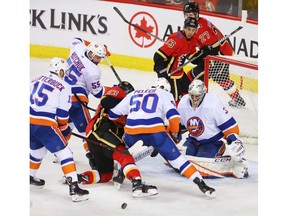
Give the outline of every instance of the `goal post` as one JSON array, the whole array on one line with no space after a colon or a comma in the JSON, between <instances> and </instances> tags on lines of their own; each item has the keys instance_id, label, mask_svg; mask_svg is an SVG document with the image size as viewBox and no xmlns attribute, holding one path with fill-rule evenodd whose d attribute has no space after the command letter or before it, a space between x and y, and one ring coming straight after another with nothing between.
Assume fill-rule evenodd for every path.
<instances>
[{"instance_id":1,"label":"goal post","mask_svg":"<svg viewBox=\"0 0 288 216\"><path fill-rule=\"evenodd\" d=\"M240 132L240 136L248 142L254 144L258 144L258 64L257 59L247 58L248 57L228 56L207 56L205 59L205 64L204 81L208 92L212 92L217 94L220 98L225 107L233 116L239 124ZM231 99L226 91L217 83L224 82L228 78L223 71L223 68L228 68L230 78L235 84L238 89L240 94L243 98L246 104L244 107L230 107L227 102ZM211 73L217 73L217 82L211 79Z\"/></svg>"}]
</instances>

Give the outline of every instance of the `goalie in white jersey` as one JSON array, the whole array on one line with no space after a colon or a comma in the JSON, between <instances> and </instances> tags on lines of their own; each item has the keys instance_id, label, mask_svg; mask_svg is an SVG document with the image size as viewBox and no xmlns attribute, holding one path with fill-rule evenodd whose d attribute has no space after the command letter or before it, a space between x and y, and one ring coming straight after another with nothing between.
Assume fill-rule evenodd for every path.
<instances>
[{"instance_id":1,"label":"goalie in white jersey","mask_svg":"<svg viewBox=\"0 0 288 216\"><path fill-rule=\"evenodd\" d=\"M187 148L185 154L198 157L209 158L217 158L222 157L225 151L234 159L230 161L238 162L242 168L240 173L235 173L236 177L241 178L248 176L247 167L243 159L245 150L241 140L239 138L239 128L237 123L233 116L226 110L218 96L212 93L206 93L206 88L203 81L195 79L189 86L188 94L182 97L178 105L177 109L181 117L181 127L185 128L189 133L187 138L183 145ZM229 170L223 171L221 168L222 175L233 174L233 170ZM221 172L217 168L215 171Z\"/></svg>"},{"instance_id":2,"label":"goalie in white jersey","mask_svg":"<svg viewBox=\"0 0 288 216\"><path fill-rule=\"evenodd\" d=\"M123 139L126 145L130 147L134 145L137 141L142 140L144 146L153 146L157 152L175 168L180 170L181 174L195 183L203 193L209 197L215 197L216 195L214 189L206 185L201 175L191 163L180 153L173 140L175 135L179 130L180 117L175 105L175 102L171 93L170 94L171 87L168 81L164 78L158 78L152 88L135 90L130 93L117 105L108 112L110 120L115 120L126 114L127 116L126 124L124 128L124 134ZM167 118L169 124L166 130L164 123Z\"/></svg>"},{"instance_id":3,"label":"goalie in white jersey","mask_svg":"<svg viewBox=\"0 0 288 216\"><path fill-rule=\"evenodd\" d=\"M89 103L89 95L90 93L95 97L99 99L103 96L107 88L103 86L100 81L101 77L101 71L98 65L106 56L108 51L106 46L99 43L90 42L79 38L74 38L71 43L70 51L70 55L67 61L69 65L69 71L65 74L64 80L72 86L72 105L69 112L70 117L69 124L72 130L75 126L81 135L86 136L85 131L88 123L91 119L87 104ZM86 142L83 143L86 152L86 156L90 161L92 157Z\"/></svg>"},{"instance_id":4,"label":"goalie in white jersey","mask_svg":"<svg viewBox=\"0 0 288 216\"><path fill-rule=\"evenodd\" d=\"M40 167L42 161L48 151L55 154L61 162L61 167L64 174L67 178L70 190L70 194L73 201L78 201L87 200L89 192L80 188L79 189L76 170L76 166L74 162L72 151L67 145L66 137L69 131L67 131L68 126L69 110L71 106L71 88L63 79L65 71L69 68L66 60L56 57L51 59L49 72L38 76L31 81L30 86L30 184L38 187L42 187L45 185L45 181L36 177L36 173Z\"/></svg>"}]
</instances>

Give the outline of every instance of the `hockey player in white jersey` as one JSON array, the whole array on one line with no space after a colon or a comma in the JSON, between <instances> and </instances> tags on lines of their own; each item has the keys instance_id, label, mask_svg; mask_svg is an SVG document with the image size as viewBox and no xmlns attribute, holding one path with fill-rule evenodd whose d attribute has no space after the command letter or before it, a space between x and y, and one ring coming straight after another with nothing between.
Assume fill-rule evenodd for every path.
<instances>
[{"instance_id":1,"label":"hockey player in white jersey","mask_svg":"<svg viewBox=\"0 0 288 216\"><path fill-rule=\"evenodd\" d=\"M243 178L248 176L247 165L244 159L243 159L245 151L243 144L239 137L239 128L236 121L225 108L217 95L210 93L206 93L206 88L203 81L195 79L189 86L188 94L182 97L182 98L178 105L177 109L181 117L181 124L189 133L187 138L183 145L186 149L185 154L189 156L193 156L205 158L221 158L226 150L225 154L227 153L233 158L230 162L234 166L234 174L233 171L233 167L221 167L217 168L214 163L214 167L207 167L211 170L227 176L231 175L238 178ZM217 164L221 166L221 163Z\"/></svg>"},{"instance_id":2,"label":"hockey player in white jersey","mask_svg":"<svg viewBox=\"0 0 288 216\"><path fill-rule=\"evenodd\" d=\"M31 81L30 88L30 184L41 188L45 186L45 181L36 177L36 174L40 166L43 159L47 153L49 151L57 156L61 163L61 167L64 174L67 177L69 186L69 191L73 201L80 201L87 200L89 192L80 188L79 189L76 170L76 166L74 162L72 151L67 145L67 141L65 137L68 135L67 130L68 126L69 110L71 106L71 87L63 80L64 74L68 69L69 67L65 59L56 57L51 59L50 64L49 72L38 76Z\"/></svg>"},{"instance_id":3,"label":"hockey player in white jersey","mask_svg":"<svg viewBox=\"0 0 288 216\"><path fill-rule=\"evenodd\" d=\"M103 45L99 43L90 42L79 38L73 38L70 49L70 55L67 61L69 65L69 71L65 74L64 80L72 86L72 104L71 108L69 112L70 117L69 121L69 125L72 130L75 126L81 135L86 136L85 131L89 121L91 120L91 118L87 104L89 103L89 95L90 93L99 100L104 94L106 89L101 83L101 71L98 65L103 59L107 54L107 48ZM91 166L91 157L92 157L86 142L84 141L83 145L86 152L86 156L89 160L89 163L92 169L95 168Z\"/></svg>"},{"instance_id":4,"label":"hockey player in white jersey","mask_svg":"<svg viewBox=\"0 0 288 216\"><path fill-rule=\"evenodd\" d=\"M182 175L191 180L198 185L199 189L206 195L213 198L216 197L215 189L207 186L203 180L201 175L191 163L178 150L173 139L177 140L177 134L179 130L180 116L176 109L175 102L171 93L170 94L171 87L168 81L164 78L158 78L152 88L135 90L127 95L118 105L110 110L108 114L111 120L115 120L126 114L127 116L126 124L124 128L124 134L123 139L126 145L130 147L134 145L137 141L142 140L144 146L153 146L161 156L171 164L174 168L179 169ZM168 120L169 124L166 130L164 123L166 118Z\"/></svg>"}]
</instances>

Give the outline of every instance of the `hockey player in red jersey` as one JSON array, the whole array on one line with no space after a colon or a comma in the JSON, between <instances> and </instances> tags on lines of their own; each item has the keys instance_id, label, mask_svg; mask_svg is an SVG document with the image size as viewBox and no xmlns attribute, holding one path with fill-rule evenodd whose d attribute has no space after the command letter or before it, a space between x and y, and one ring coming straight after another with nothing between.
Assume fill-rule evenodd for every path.
<instances>
[{"instance_id":1,"label":"hockey player in red jersey","mask_svg":"<svg viewBox=\"0 0 288 216\"><path fill-rule=\"evenodd\" d=\"M213 48L209 45L211 45L223 38L223 35L219 29L214 26L211 22L204 18L199 16L200 11L197 2L189 2L184 5L183 10L185 20L189 17L197 18L198 26L197 32L194 35L197 42L197 45L200 49L205 47L206 50L210 50L210 55L226 55L231 56L235 54L232 47L227 40L215 48ZM221 68L217 70L210 70L209 77L211 78L221 86L229 96L232 99L228 102L229 106L236 107L242 107L246 105L245 101L240 95L239 91L234 81L230 79L229 70L229 65L214 61L212 68ZM194 79L199 79L203 80L204 65L204 61L200 62L197 66L187 73L188 76L191 81ZM221 73L221 78L222 79L216 74ZM222 80L224 76L226 79Z\"/></svg>"},{"instance_id":2,"label":"hockey player in red jersey","mask_svg":"<svg viewBox=\"0 0 288 216\"><path fill-rule=\"evenodd\" d=\"M187 76L185 72L181 69L172 75L170 77L168 74L173 71L180 66L183 65L188 56L196 52L196 41L193 36L197 30L197 20L193 18L189 18L184 21L184 26L183 30L174 33L169 36L167 41L156 51L153 58L154 60L154 71L157 73L158 77L162 77L166 78L169 82L171 86L171 91L177 104L183 95L187 94L188 88L190 81Z\"/></svg>"},{"instance_id":3,"label":"hockey player in red jersey","mask_svg":"<svg viewBox=\"0 0 288 216\"><path fill-rule=\"evenodd\" d=\"M127 152L127 154L122 153L121 150L127 150L121 138L124 132L123 128L127 117L123 116L115 122L108 119L107 116L108 111L115 106L130 92L134 90L133 86L128 81L122 81L121 83L110 88L101 99L99 106L95 115L89 123L86 129L88 147L93 157L89 160L92 169L83 173L79 176L79 180L84 184L101 183L107 182L112 179L114 168L114 160L120 164L126 178L132 182L132 187L133 197L139 197L155 195L158 193L157 188L151 185L145 185L142 181L140 172L135 163L133 156ZM110 147L109 149L96 144L95 141Z\"/></svg>"}]
</instances>

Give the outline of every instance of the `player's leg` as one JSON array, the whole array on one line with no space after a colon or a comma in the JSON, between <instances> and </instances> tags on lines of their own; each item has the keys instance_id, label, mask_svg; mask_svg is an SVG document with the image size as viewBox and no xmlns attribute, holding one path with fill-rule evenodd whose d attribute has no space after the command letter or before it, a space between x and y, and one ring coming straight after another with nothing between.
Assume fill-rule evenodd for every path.
<instances>
[{"instance_id":1,"label":"player's leg","mask_svg":"<svg viewBox=\"0 0 288 216\"><path fill-rule=\"evenodd\" d=\"M178 169L180 172L180 174L193 181L199 188L203 193L209 197L214 198L216 195L214 189L206 185L202 178L201 174L197 170L190 161L187 160L184 155L181 154L178 149L171 137L165 132L158 132L160 133L148 134L143 134L139 136L141 140L143 140L144 145L148 145L148 146L152 144L157 151L174 169Z\"/></svg>"},{"instance_id":2,"label":"player's leg","mask_svg":"<svg viewBox=\"0 0 288 216\"><path fill-rule=\"evenodd\" d=\"M72 105L69 111L70 119L71 120L78 131L82 136L86 136L86 128L88 124L91 120L91 117L88 109L78 102L72 102ZM83 147L85 151L87 157L90 163L91 157L91 155L88 146L87 142L84 139L83 142ZM92 167L91 167L92 169L94 168Z\"/></svg>"},{"instance_id":3,"label":"player's leg","mask_svg":"<svg viewBox=\"0 0 288 216\"><path fill-rule=\"evenodd\" d=\"M209 77L211 78L221 86L231 99L228 104L233 107L242 107L246 105L245 101L244 100L241 96L238 88L234 81L230 79L229 68L229 64L221 63L223 62L214 61L213 63L212 61L209 71Z\"/></svg>"}]
</instances>

